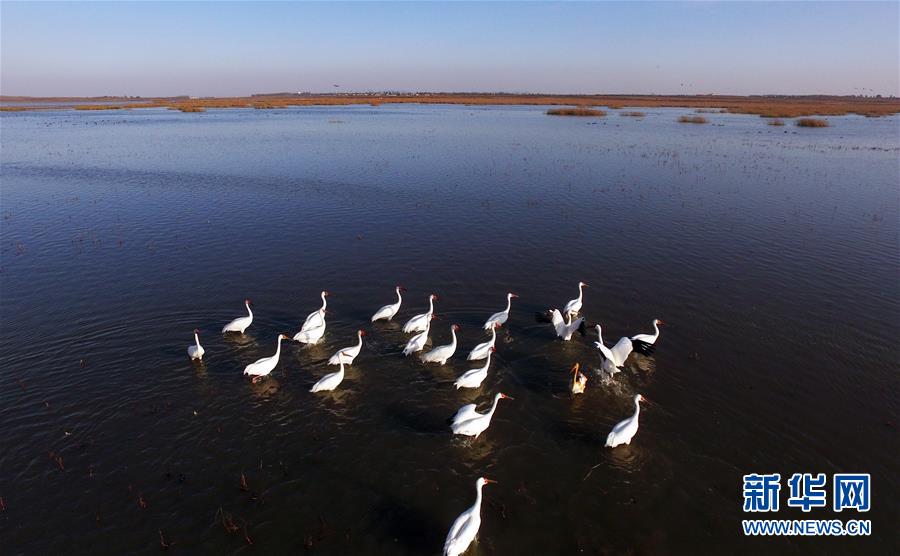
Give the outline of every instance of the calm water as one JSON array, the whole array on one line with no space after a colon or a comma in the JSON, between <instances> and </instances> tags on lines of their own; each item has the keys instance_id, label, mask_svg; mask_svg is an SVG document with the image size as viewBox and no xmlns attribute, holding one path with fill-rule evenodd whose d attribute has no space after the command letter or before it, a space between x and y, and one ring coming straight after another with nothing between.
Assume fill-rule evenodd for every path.
<instances>
[{"instance_id":1,"label":"calm water","mask_svg":"<svg viewBox=\"0 0 900 556\"><path fill-rule=\"evenodd\" d=\"M0 457L0 549L4 554L157 553L160 533L180 553L438 554L452 520L474 501L474 479L481 473L500 482L486 488L480 542L470 554L891 553L898 548L898 337L900 330L898 235L900 118L833 117L830 129L776 128L753 116L711 115L711 126L676 124L683 110L652 110L641 121L612 113L602 120L547 117L539 107L396 106L213 111L195 115L162 110L8 113L2 114ZM870 539L744 539L740 476L753 472L871 472L872 512L781 511L772 518L871 518ZM668 321L654 357L633 356L610 384L591 371L587 392L573 399L566 389L570 365L600 366L593 335L560 343L532 314L575 297L577 281L587 280L584 311L611 339L648 330L654 316ZM447 343L450 323L461 323L459 352L444 368L401 357L403 321L422 310L431 291L439 294L433 341ZM244 365L272 353L276 334L296 332L324 288L333 292L324 342L310 349L287 343L278 369L256 386L240 375ZM505 292L519 292L488 378L478 391L455 391L451 382L469 367L464 354L484 338L479 325L505 305ZM516 399L500 405L490 429L475 442L452 438L444 420L463 404L486 401L500 389ZM369 331L366 345L337 393L309 394L334 349L352 344L361 324ZM602 448L611 426L631 413L635 392L656 402L642 411L640 431L631 447ZM395 324L368 325L369 315L392 298L397 282L410 290ZM221 326L242 313L246 296L255 303L256 319L245 338L223 338ZM208 354L194 365L184 353L197 326ZM229 535L223 514L241 530Z\"/></svg>"}]
</instances>

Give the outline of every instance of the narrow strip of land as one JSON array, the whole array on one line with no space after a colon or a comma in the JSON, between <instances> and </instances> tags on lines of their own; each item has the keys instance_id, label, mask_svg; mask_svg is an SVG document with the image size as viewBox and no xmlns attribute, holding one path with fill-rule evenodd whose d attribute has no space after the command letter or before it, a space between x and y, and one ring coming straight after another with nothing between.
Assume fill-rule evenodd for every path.
<instances>
[{"instance_id":1,"label":"narrow strip of land","mask_svg":"<svg viewBox=\"0 0 900 556\"><path fill-rule=\"evenodd\" d=\"M51 109L102 110L156 107L189 112L201 112L208 109L227 108L269 109L296 106L317 106L367 104L375 106L390 103L481 105L536 105L569 106L581 109L600 107L612 109L665 107L697 109L720 109L726 112L778 118L856 114L873 117L900 113L900 98L884 98L841 96L733 96L711 95L683 96L621 95L547 95L427 93L415 94L339 94L335 95L289 94L255 95L247 97L220 97L200 98L178 97L161 98L107 97L78 98L68 97L0 97L0 111L15 111Z\"/></svg>"}]
</instances>

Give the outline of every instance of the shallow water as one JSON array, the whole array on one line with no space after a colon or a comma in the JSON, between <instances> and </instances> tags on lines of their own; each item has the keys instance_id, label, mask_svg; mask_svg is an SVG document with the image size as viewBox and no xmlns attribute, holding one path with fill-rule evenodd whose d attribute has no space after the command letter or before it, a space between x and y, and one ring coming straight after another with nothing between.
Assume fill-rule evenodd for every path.
<instances>
[{"instance_id":1,"label":"shallow water","mask_svg":"<svg viewBox=\"0 0 900 556\"><path fill-rule=\"evenodd\" d=\"M547 117L541 108L387 105L181 113L159 109L105 112L46 111L2 114L0 422L4 425L0 453L0 548L9 554L157 552L161 533L176 552L313 552L320 554L438 554L451 523L474 499L474 479L482 474L500 482L486 487L480 541L470 554L673 553L888 553L897 547L898 450L897 339L900 330L898 236L900 118L835 117L825 130L767 126L759 117L713 113L710 125L677 124L684 110L656 109L640 120L611 114L601 119ZM871 472L874 506L865 516L784 510L767 518L872 518L871 538L747 540L742 535L741 475L754 472ZM602 384L594 334L560 343L532 314L575 298L577 281L586 280L584 313L611 339L649 330L654 316L667 322L654 357L631 356L624 371ZM448 342L450 323L461 324L459 353L444 367L426 366L399 353L407 338L398 327L425 308L430 291L439 294L433 342ZM240 375L244 365L272 353L278 332L294 335L324 288L331 291L326 337L312 349L286 342L279 367L255 386ZM464 355L484 338L480 324L504 305L507 290L519 293L482 389L456 392L451 381L470 367ZM501 389L516 400L501 402L490 429L475 442L452 438L445 421L462 404L487 401ZM367 329L366 346L336 393L309 394L335 349L353 344L358 327ZM612 450L602 448L611 426L631 413L634 393L649 397L634 444ZM396 323L369 325L369 315L392 299L397 282L409 289ZM256 319L245 337L224 337L219 330L253 299ZM567 390L568 370L575 361L590 371L587 392L573 399ZM196 326L208 355L194 365L184 354ZM222 514L230 515L240 531L227 533Z\"/></svg>"}]
</instances>

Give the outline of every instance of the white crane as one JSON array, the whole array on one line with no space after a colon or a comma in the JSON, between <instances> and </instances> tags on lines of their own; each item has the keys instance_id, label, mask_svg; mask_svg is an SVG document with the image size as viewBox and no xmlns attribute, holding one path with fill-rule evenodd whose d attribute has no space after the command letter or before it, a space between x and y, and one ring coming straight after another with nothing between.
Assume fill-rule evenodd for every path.
<instances>
[{"instance_id":1,"label":"white crane","mask_svg":"<svg viewBox=\"0 0 900 556\"><path fill-rule=\"evenodd\" d=\"M341 360L339 371L332 373L326 375L314 384L310 390L310 392L332 391L343 381L345 373L344 364Z\"/></svg>"},{"instance_id":2,"label":"white crane","mask_svg":"<svg viewBox=\"0 0 900 556\"><path fill-rule=\"evenodd\" d=\"M269 357L261 358L245 367L243 374L252 377L252 382L255 383L269 374L277 366L280 357L281 341L290 338L283 334L279 334L276 343L276 350L275 354Z\"/></svg>"},{"instance_id":3,"label":"white crane","mask_svg":"<svg viewBox=\"0 0 900 556\"><path fill-rule=\"evenodd\" d=\"M480 387L483 381L487 376L491 360L491 354L495 351L495 347L491 347L488 352L485 364L480 368L469 370L458 378L455 382L456 389L463 388L476 388Z\"/></svg>"},{"instance_id":4,"label":"white crane","mask_svg":"<svg viewBox=\"0 0 900 556\"><path fill-rule=\"evenodd\" d=\"M633 415L614 426L607 438L605 447L615 447L622 444L628 445L638 431L639 426L640 402L647 400L639 394L634 397L635 410Z\"/></svg>"},{"instance_id":5,"label":"white crane","mask_svg":"<svg viewBox=\"0 0 900 556\"><path fill-rule=\"evenodd\" d=\"M414 316L405 324L402 330L406 333L420 332L425 330L430 324L431 318L434 313L434 301L438 299L438 296L434 294L429 294L429 310L425 313Z\"/></svg>"},{"instance_id":6,"label":"white crane","mask_svg":"<svg viewBox=\"0 0 900 556\"><path fill-rule=\"evenodd\" d=\"M483 327L486 330L492 329L496 326L502 326L508 319L511 306L511 299L519 297L518 295L511 292L507 294L507 305L506 309L492 315L485 323Z\"/></svg>"},{"instance_id":7,"label":"white crane","mask_svg":"<svg viewBox=\"0 0 900 556\"><path fill-rule=\"evenodd\" d=\"M432 314L425 329L411 338L402 352L406 356L422 350L428 341L428 337L430 332L430 319L434 318Z\"/></svg>"},{"instance_id":8,"label":"white crane","mask_svg":"<svg viewBox=\"0 0 900 556\"><path fill-rule=\"evenodd\" d=\"M341 364L352 365L355 359L360 352L363 342L362 338L366 335L365 331L360 329L357 333L358 335L358 344L339 350L329 359L328 364L333 365Z\"/></svg>"},{"instance_id":9,"label":"white crane","mask_svg":"<svg viewBox=\"0 0 900 556\"><path fill-rule=\"evenodd\" d=\"M301 330L301 331L294 335L293 340L304 344L313 345L317 344L323 338L326 328L326 322L323 317L318 326L310 327Z\"/></svg>"},{"instance_id":10,"label":"white crane","mask_svg":"<svg viewBox=\"0 0 900 556\"><path fill-rule=\"evenodd\" d=\"M324 321L327 304L327 298L330 294L329 292L323 290L320 294L322 301L322 306L317 310L309 314L305 320L304 324L301 327L301 331L305 331L313 328L317 328L323 325Z\"/></svg>"},{"instance_id":11,"label":"white crane","mask_svg":"<svg viewBox=\"0 0 900 556\"><path fill-rule=\"evenodd\" d=\"M491 339L485 342L478 344L469 354L467 358L469 360L476 360L485 359L495 346L496 340L496 331L500 324L495 324L491 329Z\"/></svg>"},{"instance_id":12,"label":"white crane","mask_svg":"<svg viewBox=\"0 0 900 556\"><path fill-rule=\"evenodd\" d=\"M604 358L603 365L604 370L612 374L619 372L621 366L623 367L628 357L633 350L633 344L631 339L627 337L623 337L611 348L607 348L603 342L601 325L597 324L596 328L598 335L598 341L593 344L601 351Z\"/></svg>"},{"instance_id":13,"label":"white crane","mask_svg":"<svg viewBox=\"0 0 900 556\"><path fill-rule=\"evenodd\" d=\"M580 281L578 285L579 290L579 294L577 298L570 300L565 306L563 312L570 315L574 316L578 314L581 310L583 303L583 287L587 287L589 284Z\"/></svg>"},{"instance_id":14,"label":"white crane","mask_svg":"<svg viewBox=\"0 0 900 556\"><path fill-rule=\"evenodd\" d=\"M222 330L223 333L230 332L235 332L243 334L246 329L250 326L253 320L253 314L250 308L251 302L249 299L245 299L245 306L249 316L240 317L233 320L224 326Z\"/></svg>"},{"instance_id":15,"label":"white crane","mask_svg":"<svg viewBox=\"0 0 900 556\"><path fill-rule=\"evenodd\" d=\"M398 285L395 289L397 296L397 302L395 303L386 305L380 308L371 318L371 322L375 322L382 319L390 321L396 315L400 308L402 301L402 297L401 292L406 291L404 287Z\"/></svg>"},{"instance_id":16,"label":"white crane","mask_svg":"<svg viewBox=\"0 0 900 556\"><path fill-rule=\"evenodd\" d=\"M568 322L564 321L562 315L559 310L554 308L546 313L536 313L535 317L538 322L548 322L553 325L558 337L565 341L569 341L576 330L580 332L583 336L586 334L584 323L584 317L580 317L572 322L572 313L567 313Z\"/></svg>"},{"instance_id":17,"label":"white crane","mask_svg":"<svg viewBox=\"0 0 900 556\"><path fill-rule=\"evenodd\" d=\"M658 339L660 334L659 326L666 324L662 320L657 318L652 321L652 325L654 329L654 334L639 334L631 337L631 340L635 342L641 342L650 346L653 346Z\"/></svg>"},{"instance_id":18,"label":"white crane","mask_svg":"<svg viewBox=\"0 0 900 556\"><path fill-rule=\"evenodd\" d=\"M454 355L457 347L457 339L456 332L460 328L458 324L453 324L451 327L451 331L452 339L450 344L442 345L434 348L421 356L421 361L428 363L437 363L444 365L448 359Z\"/></svg>"},{"instance_id":19,"label":"white crane","mask_svg":"<svg viewBox=\"0 0 900 556\"><path fill-rule=\"evenodd\" d=\"M480 434L486 430L489 426L500 399L514 399L502 393L497 393L494 398L493 404L487 412L483 414L476 411L475 404L469 404L460 408L454 417L451 425L451 429L454 434L473 436L477 439Z\"/></svg>"},{"instance_id":20,"label":"white crane","mask_svg":"<svg viewBox=\"0 0 900 556\"><path fill-rule=\"evenodd\" d=\"M458 556L464 553L472 542L477 536L481 522L480 512L482 501L482 490L485 485L497 482L480 476L476 483L476 499L474 505L462 513L454 522L445 541L443 556Z\"/></svg>"}]
</instances>

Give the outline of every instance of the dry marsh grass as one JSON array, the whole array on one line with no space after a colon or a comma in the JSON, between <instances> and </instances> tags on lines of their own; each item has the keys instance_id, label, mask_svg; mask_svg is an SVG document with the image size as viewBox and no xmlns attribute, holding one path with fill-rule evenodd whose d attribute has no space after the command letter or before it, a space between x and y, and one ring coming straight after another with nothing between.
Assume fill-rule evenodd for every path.
<instances>
[{"instance_id":1,"label":"dry marsh grass","mask_svg":"<svg viewBox=\"0 0 900 556\"><path fill-rule=\"evenodd\" d=\"M638 111L622 111L624 112L620 112L620 116L627 117L634 117L641 118L646 116L646 113Z\"/></svg>"},{"instance_id":2,"label":"dry marsh grass","mask_svg":"<svg viewBox=\"0 0 900 556\"><path fill-rule=\"evenodd\" d=\"M814 128L829 127L829 124L827 120L814 118L802 118L797 120L795 125L799 127L812 127Z\"/></svg>"},{"instance_id":3,"label":"dry marsh grass","mask_svg":"<svg viewBox=\"0 0 900 556\"><path fill-rule=\"evenodd\" d=\"M728 109L718 108L699 108L694 111L697 113L726 113Z\"/></svg>"},{"instance_id":4,"label":"dry marsh grass","mask_svg":"<svg viewBox=\"0 0 900 556\"><path fill-rule=\"evenodd\" d=\"M777 118L776 119L772 119L767 122L768 125L773 126L784 126L785 124L786 123L782 120Z\"/></svg>"},{"instance_id":5,"label":"dry marsh grass","mask_svg":"<svg viewBox=\"0 0 900 556\"><path fill-rule=\"evenodd\" d=\"M606 112L602 110L584 107L573 107L571 108L564 108L550 109L546 111L546 115L561 116L571 116L594 117L606 116Z\"/></svg>"},{"instance_id":6,"label":"dry marsh grass","mask_svg":"<svg viewBox=\"0 0 900 556\"><path fill-rule=\"evenodd\" d=\"M700 116L680 116L677 121L680 123L703 124L709 123L708 122L707 118Z\"/></svg>"},{"instance_id":7,"label":"dry marsh grass","mask_svg":"<svg viewBox=\"0 0 900 556\"><path fill-rule=\"evenodd\" d=\"M664 107L697 110L724 110L730 113L751 114L774 118L790 118L855 114L874 117L900 113L900 98L880 98L817 96L788 97L776 96L756 96L748 97L717 95L673 96L629 95L545 95L424 93L400 95L369 94L349 95L266 95L247 97L188 99L184 97L170 98L140 98L140 107L179 107L185 104L207 108L246 108L258 103L270 104L275 107L300 106L407 103L424 104L500 105L607 106L614 109L634 109ZM3 102L19 102L38 101L45 104L25 107L16 106L15 110L33 110L71 108L71 106L54 106L49 103L103 102L90 109L105 109L109 106L120 106L125 101L136 102L132 99L111 97L79 98L40 98L0 96L0 109L9 110L14 107L2 106Z\"/></svg>"}]
</instances>

